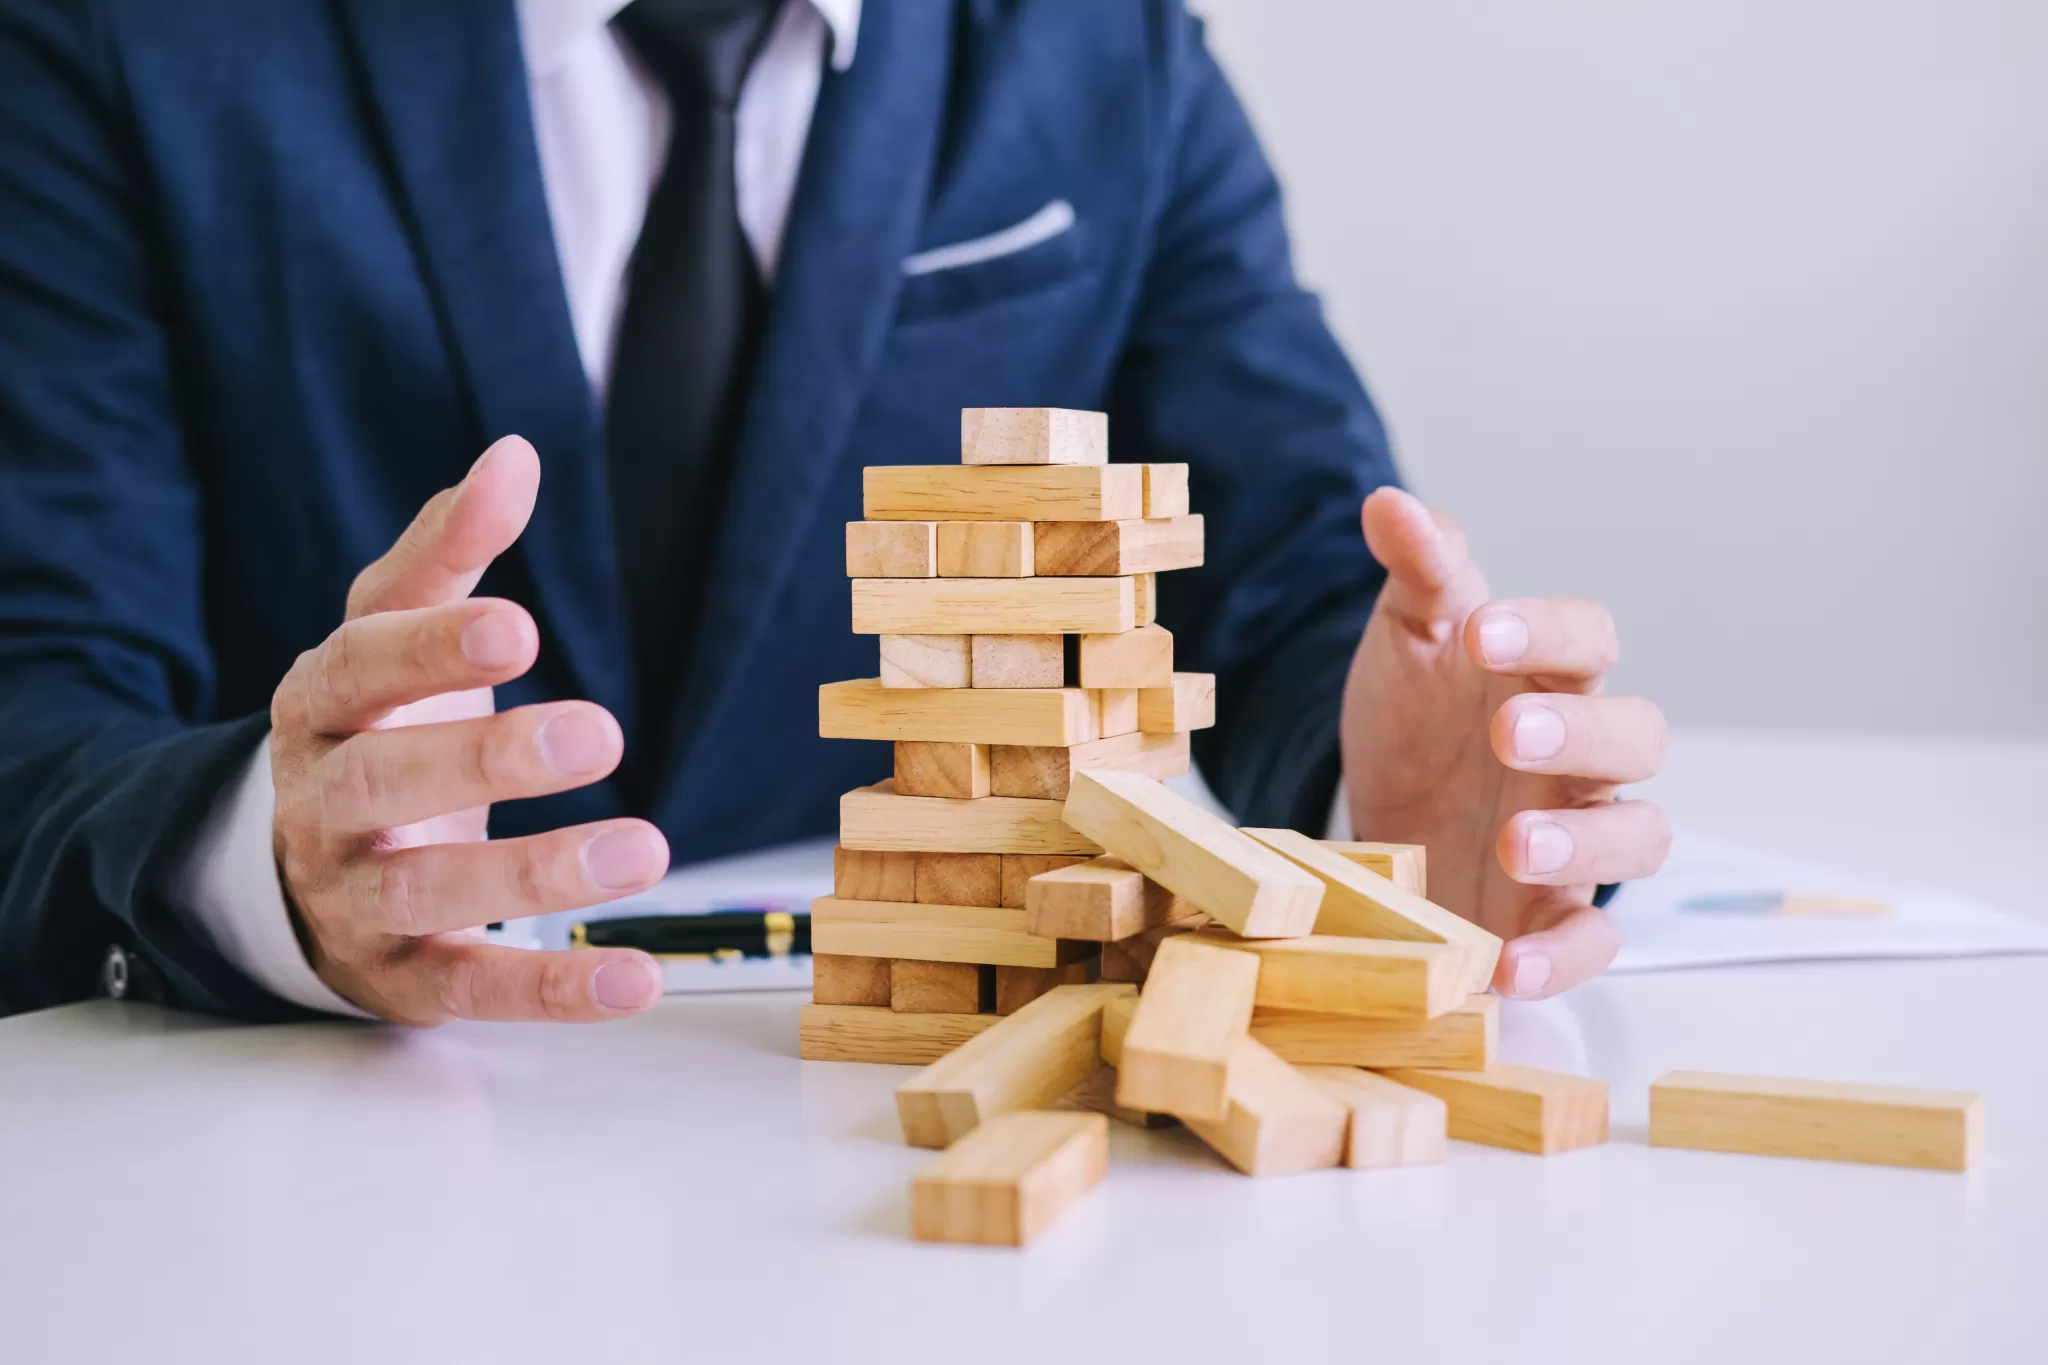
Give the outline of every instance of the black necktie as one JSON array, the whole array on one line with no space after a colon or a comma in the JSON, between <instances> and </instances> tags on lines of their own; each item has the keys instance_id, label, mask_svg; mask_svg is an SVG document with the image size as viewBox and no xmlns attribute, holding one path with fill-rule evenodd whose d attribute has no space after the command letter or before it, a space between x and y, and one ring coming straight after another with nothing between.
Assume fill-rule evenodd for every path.
<instances>
[{"instance_id":1,"label":"black necktie","mask_svg":"<svg viewBox=\"0 0 2048 1365\"><path fill-rule=\"evenodd\" d=\"M752 355L765 309L765 294L738 219L734 167L734 113L745 72L765 40L779 0L636 0L620 13L615 24L669 97L674 119L667 157L630 264L607 404L607 443L614 525L642 719L637 745L644 754L658 741L694 630Z\"/></svg>"}]
</instances>

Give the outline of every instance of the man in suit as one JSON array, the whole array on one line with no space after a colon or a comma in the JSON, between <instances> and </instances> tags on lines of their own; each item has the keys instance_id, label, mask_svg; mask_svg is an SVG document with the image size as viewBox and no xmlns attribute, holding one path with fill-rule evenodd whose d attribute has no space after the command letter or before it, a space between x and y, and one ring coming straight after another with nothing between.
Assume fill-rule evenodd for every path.
<instances>
[{"instance_id":1,"label":"man in suit","mask_svg":"<svg viewBox=\"0 0 2048 1365\"><path fill-rule=\"evenodd\" d=\"M118 989L255 1020L347 1012L403 1020L619 1017L654 1002L655 965L634 952L533 953L480 941L476 925L597 903L650 886L668 865L830 831L838 794L883 770L876 748L815 738L816 684L872 671L872 644L849 634L837 523L857 517L863 465L951 460L957 409L990 404L1107 408L1118 458L1186 462L1209 529L1207 565L1166 581L1159 611L1186 666L1218 674L1219 720L1196 754L1218 795L1248 822L1320 830L1340 798L1362 836L1428 843L1437 898L1512 939L1495 985L1522 997L1553 993L1600 971L1615 949L1594 888L1654 870L1669 836L1655 808L1610 797L1660 763L1663 720L1648 702L1599 694L1617 647L1608 614L1585 601L1492 600L1453 523L1399 491L1379 419L1291 269L1277 188L1231 91L1177 0L0 0L0 1013Z\"/></svg>"}]
</instances>

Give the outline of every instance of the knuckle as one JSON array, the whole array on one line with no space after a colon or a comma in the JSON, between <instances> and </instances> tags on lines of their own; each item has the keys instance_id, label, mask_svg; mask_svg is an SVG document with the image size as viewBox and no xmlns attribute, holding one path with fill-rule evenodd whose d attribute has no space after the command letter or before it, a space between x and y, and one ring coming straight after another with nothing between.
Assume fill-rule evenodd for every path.
<instances>
[{"instance_id":1,"label":"knuckle","mask_svg":"<svg viewBox=\"0 0 2048 1365\"><path fill-rule=\"evenodd\" d=\"M343 745L334 752L332 770L325 785L328 800L326 812L330 818L339 815L353 821L371 819L371 813L381 808L391 785L385 763L373 746L353 741Z\"/></svg>"},{"instance_id":2,"label":"knuckle","mask_svg":"<svg viewBox=\"0 0 2048 1365\"><path fill-rule=\"evenodd\" d=\"M368 886L370 921L383 931L403 937L417 937L427 932L421 916L424 888L421 874L413 859L403 856L387 856L378 860Z\"/></svg>"},{"instance_id":3,"label":"knuckle","mask_svg":"<svg viewBox=\"0 0 2048 1365\"><path fill-rule=\"evenodd\" d=\"M476 727L471 737L462 747L459 761L464 779L480 790L496 791L518 782L525 774L524 755L532 751L532 744L525 740L522 723L510 713L493 717Z\"/></svg>"},{"instance_id":4,"label":"knuckle","mask_svg":"<svg viewBox=\"0 0 2048 1365\"><path fill-rule=\"evenodd\" d=\"M361 671L361 639L359 633L347 624L332 633L316 655L317 676L319 685L331 708L347 712L355 711L364 695Z\"/></svg>"},{"instance_id":5,"label":"knuckle","mask_svg":"<svg viewBox=\"0 0 2048 1365\"><path fill-rule=\"evenodd\" d=\"M556 1021L572 1020L580 1016L587 996L580 964L575 961L573 954L563 953L545 964L538 979L538 1006L543 1017Z\"/></svg>"},{"instance_id":6,"label":"knuckle","mask_svg":"<svg viewBox=\"0 0 2048 1365\"><path fill-rule=\"evenodd\" d=\"M477 1018L482 1011L483 998L479 965L474 958L459 955L434 975L434 995L445 1018Z\"/></svg>"}]
</instances>

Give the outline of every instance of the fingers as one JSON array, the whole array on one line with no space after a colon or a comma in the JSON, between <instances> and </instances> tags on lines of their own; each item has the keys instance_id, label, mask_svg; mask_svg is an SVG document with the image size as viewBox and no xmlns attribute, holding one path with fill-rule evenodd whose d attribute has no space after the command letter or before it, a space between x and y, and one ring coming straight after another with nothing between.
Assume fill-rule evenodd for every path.
<instances>
[{"instance_id":1,"label":"fingers","mask_svg":"<svg viewBox=\"0 0 2048 1365\"><path fill-rule=\"evenodd\" d=\"M1618 932L1602 911L1560 893L1537 906L1526 922L1533 928L1505 944L1493 979L1496 992L1516 999L1539 999L1562 993L1599 975L1610 964L1619 946Z\"/></svg>"},{"instance_id":2,"label":"fingers","mask_svg":"<svg viewBox=\"0 0 2048 1365\"><path fill-rule=\"evenodd\" d=\"M669 849L659 830L643 821L622 818L515 839L430 845L372 854L355 860L348 873L353 927L375 933L408 937L454 932L496 922L585 907L644 890L658 882L668 867Z\"/></svg>"},{"instance_id":3,"label":"fingers","mask_svg":"<svg viewBox=\"0 0 2048 1365\"><path fill-rule=\"evenodd\" d=\"M1434 640L1444 640L1488 596L1485 580L1469 555L1462 530L1448 514L1432 510L1403 490L1382 486L1365 499L1361 518L1368 546L1375 558L1388 570L1389 579L1381 595L1381 604L1411 629Z\"/></svg>"},{"instance_id":4,"label":"fingers","mask_svg":"<svg viewBox=\"0 0 2048 1365\"><path fill-rule=\"evenodd\" d=\"M1559 693L1524 693L1509 699L1493 716L1490 739L1497 758L1508 767L1527 772L1559 775L1617 784L1647 780L1661 768L1668 739L1664 716L1652 702L1636 697L1587 696Z\"/></svg>"},{"instance_id":5,"label":"fingers","mask_svg":"<svg viewBox=\"0 0 2048 1365\"><path fill-rule=\"evenodd\" d=\"M495 685L519 676L532 666L538 650L538 630L527 611L513 603L486 599L415 610L378 613L343 623L322 645L301 658L280 688L273 707L274 726L295 725L316 734L345 735L370 727L396 708L440 694Z\"/></svg>"},{"instance_id":6,"label":"fingers","mask_svg":"<svg viewBox=\"0 0 2048 1365\"><path fill-rule=\"evenodd\" d=\"M316 827L331 835L362 835L500 801L540 796L584 786L609 774L619 763L624 746L617 722L602 708L582 701L524 707L478 719L360 732L322 757L307 798ZM285 794L280 790L280 820L295 822L303 816L283 809Z\"/></svg>"},{"instance_id":7,"label":"fingers","mask_svg":"<svg viewBox=\"0 0 2048 1365\"><path fill-rule=\"evenodd\" d=\"M431 499L386 554L364 569L351 588L346 614L351 619L376 612L417 609L465 598L492 561L508 549L523 531L533 510L540 477L539 459L529 443L509 435L487 448L460 483Z\"/></svg>"},{"instance_id":8,"label":"fingers","mask_svg":"<svg viewBox=\"0 0 2048 1365\"><path fill-rule=\"evenodd\" d=\"M1649 876L1661 867L1670 850L1671 828L1661 808L1644 801L1622 801L1579 810L1522 811L1505 822L1498 835L1496 853L1502 868L1517 881L1537 885L1576 886L1632 880Z\"/></svg>"},{"instance_id":9,"label":"fingers","mask_svg":"<svg viewBox=\"0 0 2048 1365\"><path fill-rule=\"evenodd\" d=\"M541 952L446 936L416 941L392 966L390 1015L403 1023L436 1024L451 1018L502 1021L598 1022L641 1012L659 1001L663 987L660 967L649 955L629 950L582 950Z\"/></svg>"},{"instance_id":10,"label":"fingers","mask_svg":"<svg viewBox=\"0 0 2048 1365\"><path fill-rule=\"evenodd\" d=\"M1485 604L1466 621L1464 641L1469 659L1484 670L1509 676L1540 676L1580 683L1594 683L1610 671L1618 660L1619 642L1611 614L1598 603L1582 599L1508 599Z\"/></svg>"}]
</instances>

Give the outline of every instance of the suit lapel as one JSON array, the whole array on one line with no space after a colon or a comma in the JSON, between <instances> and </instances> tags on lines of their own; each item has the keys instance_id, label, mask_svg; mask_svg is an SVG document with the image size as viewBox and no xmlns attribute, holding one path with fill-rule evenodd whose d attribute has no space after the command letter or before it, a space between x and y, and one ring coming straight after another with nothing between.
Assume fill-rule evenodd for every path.
<instances>
[{"instance_id":1,"label":"suit lapel","mask_svg":"<svg viewBox=\"0 0 2048 1365\"><path fill-rule=\"evenodd\" d=\"M383 124L388 160L411 210L413 228L484 442L512 432L529 438L540 453L544 474L538 504L521 544L544 620L542 638L560 647L574 690L612 710L632 734L627 647L612 550L598 417L580 361L554 244L535 141L517 21L511 0L343 0L372 103Z\"/></svg>"}]
</instances>

